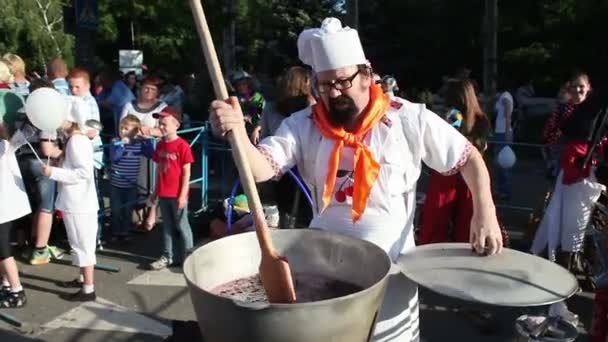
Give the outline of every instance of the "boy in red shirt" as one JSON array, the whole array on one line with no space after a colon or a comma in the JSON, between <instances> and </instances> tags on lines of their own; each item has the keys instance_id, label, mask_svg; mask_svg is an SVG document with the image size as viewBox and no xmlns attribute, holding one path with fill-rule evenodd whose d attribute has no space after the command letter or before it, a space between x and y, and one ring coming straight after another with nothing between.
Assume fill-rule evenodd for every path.
<instances>
[{"instance_id":1,"label":"boy in red shirt","mask_svg":"<svg viewBox=\"0 0 608 342\"><path fill-rule=\"evenodd\" d=\"M189 143L177 135L181 120L181 114L171 107L167 107L153 116L159 119L159 127L162 133L162 139L157 146L153 158L157 165L157 185L149 200L154 203L158 200L163 220L163 226L164 244L163 253L160 258L149 265L152 270L159 270L174 265L178 265L182 263L187 255L193 247L193 237L187 214L187 207L191 165L194 161ZM179 236L182 242L177 244L181 249L174 248L174 237Z\"/></svg>"}]
</instances>

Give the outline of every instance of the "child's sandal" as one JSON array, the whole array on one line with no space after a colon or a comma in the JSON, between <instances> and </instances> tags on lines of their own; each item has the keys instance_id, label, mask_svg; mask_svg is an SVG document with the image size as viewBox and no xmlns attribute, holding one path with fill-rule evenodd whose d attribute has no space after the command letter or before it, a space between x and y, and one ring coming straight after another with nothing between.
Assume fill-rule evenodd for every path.
<instances>
[{"instance_id":1,"label":"child's sandal","mask_svg":"<svg viewBox=\"0 0 608 342\"><path fill-rule=\"evenodd\" d=\"M1 299L0 304L0 308L18 308L22 307L26 304L27 300L26 296L24 291L23 290L19 292L11 292L7 294Z\"/></svg>"}]
</instances>

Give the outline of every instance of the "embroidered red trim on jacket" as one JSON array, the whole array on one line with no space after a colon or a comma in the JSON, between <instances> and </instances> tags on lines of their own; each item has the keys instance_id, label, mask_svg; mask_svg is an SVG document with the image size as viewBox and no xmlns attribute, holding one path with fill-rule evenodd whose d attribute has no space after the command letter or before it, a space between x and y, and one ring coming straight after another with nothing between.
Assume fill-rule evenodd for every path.
<instances>
[{"instance_id":1,"label":"embroidered red trim on jacket","mask_svg":"<svg viewBox=\"0 0 608 342\"><path fill-rule=\"evenodd\" d=\"M466 164L469 159L471 154L474 147L471 143L467 141L463 153L462 153L460 158L457 163L453 168L446 172L441 174L445 176L450 176L455 174L459 172L462 167Z\"/></svg>"},{"instance_id":2,"label":"embroidered red trim on jacket","mask_svg":"<svg viewBox=\"0 0 608 342\"><path fill-rule=\"evenodd\" d=\"M273 158L271 153L270 150L262 145L258 145L257 148L265 158L267 160L268 160L271 165L273 172L273 179L278 178L282 175L281 172L281 168L274 158Z\"/></svg>"},{"instance_id":3,"label":"embroidered red trim on jacket","mask_svg":"<svg viewBox=\"0 0 608 342\"><path fill-rule=\"evenodd\" d=\"M381 120L382 123L386 125L386 126L390 128L391 126L392 128L392 120L385 115Z\"/></svg>"},{"instance_id":4,"label":"embroidered red trim on jacket","mask_svg":"<svg viewBox=\"0 0 608 342\"><path fill-rule=\"evenodd\" d=\"M561 126L566 120L568 120L573 113L577 105L570 103L560 105L549 117L544 128L543 133L543 141L545 145L551 145L555 144L559 142L562 135Z\"/></svg>"}]
</instances>

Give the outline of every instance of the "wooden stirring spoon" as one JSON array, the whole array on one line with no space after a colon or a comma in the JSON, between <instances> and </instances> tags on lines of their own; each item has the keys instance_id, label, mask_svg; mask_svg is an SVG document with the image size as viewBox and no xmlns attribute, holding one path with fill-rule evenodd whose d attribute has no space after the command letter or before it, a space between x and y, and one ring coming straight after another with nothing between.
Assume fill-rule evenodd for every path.
<instances>
[{"instance_id":1,"label":"wooden stirring spoon","mask_svg":"<svg viewBox=\"0 0 608 342\"><path fill-rule=\"evenodd\" d=\"M253 216L256 229L256 233L261 251L261 262L259 270L262 283L270 303L292 303L296 301L295 289L291 271L287 259L279 255L273 246L270 231L266 222L254 179L244 148L248 142L239 139L247 134L236 134L230 131L228 138L231 147L234 160L238 170L243 189L247 197L250 210ZM207 66L213 85L216 98L226 101L229 97L203 9L200 0L189 0L195 23L201 42ZM232 105L238 108L238 101L231 101Z\"/></svg>"}]
</instances>

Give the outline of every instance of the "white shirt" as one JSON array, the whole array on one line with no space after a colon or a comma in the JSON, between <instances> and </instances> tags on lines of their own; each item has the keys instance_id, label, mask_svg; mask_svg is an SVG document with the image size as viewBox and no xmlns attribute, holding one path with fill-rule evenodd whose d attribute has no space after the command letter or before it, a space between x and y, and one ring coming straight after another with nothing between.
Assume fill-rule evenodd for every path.
<instances>
[{"instance_id":1,"label":"white shirt","mask_svg":"<svg viewBox=\"0 0 608 342\"><path fill-rule=\"evenodd\" d=\"M12 221L31 213L31 209L24 185L23 180L15 155L14 151L10 144L7 140L0 140L0 223L4 223Z\"/></svg>"},{"instance_id":2,"label":"white shirt","mask_svg":"<svg viewBox=\"0 0 608 342\"><path fill-rule=\"evenodd\" d=\"M372 189L366 209L359 221L353 223L351 215L351 198L342 203L336 201L335 193L328 207L320 214L328 161L335 141L322 137L312 120L311 108L304 109L285 119L275 134L260 143L261 148L267 150L280 169L281 175L295 165L311 190L315 204L312 227L325 229L371 241L383 248L394 261L405 248L414 246L413 223L416 184L421 172L421 161L440 172L447 172L458 164L466 149L467 141L463 136L440 117L426 109L425 105L412 103L399 98L393 98L393 102L385 118L367 134L365 141L381 165L378 178ZM339 169L352 170L352 149L344 148ZM334 192L341 191L340 185L345 181L345 177L337 177Z\"/></svg>"},{"instance_id":3,"label":"white shirt","mask_svg":"<svg viewBox=\"0 0 608 342\"><path fill-rule=\"evenodd\" d=\"M65 150L65 157L62 167L53 167L50 178L59 183L58 194L56 202L56 208L68 213L86 213L97 212L99 208L93 170L93 149L90 141L85 135L79 134L74 134L68 141Z\"/></svg>"},{"instance_id":4,"label":"white shirt","mask_svg":"<svg viewBox=\"0 0 608 342\"><path fill-rule=\"evenodd\" d=\"M121 114L120 119L121 121L126 115L130 114L136 116L141 122L142 126L146 127L153 128L158 126L158 119L153 118L153 114L158 113L168 105L165 102L159 101L158 105L146 111L143 110L133 105L133 102L128 102L124 107Z\"/></svg>"},{"instance_id":5,"label":"white shirt","mask_svg":"<svg viewBox=\"0 0 608 342\"><path fill-rule=\"evenodd\" d=\"M514 102L512 95L508 91L504 91L506 92L501 93L497 101L495 107L496 113L495 129L495 133L506 133L506 124L505 120L508 111L510 116L512 113Z\"/></svg>"}]
</instances>

